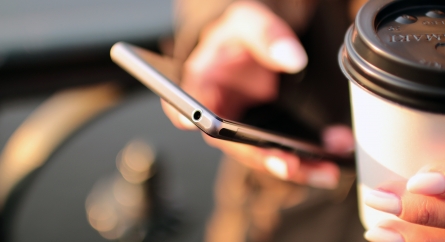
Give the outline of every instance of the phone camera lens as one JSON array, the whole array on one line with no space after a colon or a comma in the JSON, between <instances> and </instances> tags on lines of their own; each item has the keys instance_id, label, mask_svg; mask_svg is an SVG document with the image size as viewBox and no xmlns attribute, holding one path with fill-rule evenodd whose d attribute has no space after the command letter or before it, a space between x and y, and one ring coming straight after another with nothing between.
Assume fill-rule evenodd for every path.
<instances>
[{"instance_id":1,"label":"phone camera lens","mask_svg":"<svg viewBox=\"0 0 445 242\"><path fill-rule=\"evenodd\" d=\"M195 110L192 116L193 117L193 121L197 122L200 121L200 120L202 116L202 112L199 110Z\"/></svg>"}]
</instances>

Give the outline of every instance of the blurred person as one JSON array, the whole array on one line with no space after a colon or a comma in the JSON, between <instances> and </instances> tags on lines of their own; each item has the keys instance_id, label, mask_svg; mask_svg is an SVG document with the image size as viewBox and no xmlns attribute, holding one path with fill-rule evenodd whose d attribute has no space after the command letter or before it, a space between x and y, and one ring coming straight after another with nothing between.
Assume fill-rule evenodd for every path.
<instances>
[{"instance_id":1,"label":"blurred person","mask_svg":"<svg viewBox=\"0 0 445 242\"><path fill-rule=\"evenodd\" d=\"M356 12L366 0L320 0L230 1L177 0L177 23L173 57L184 62L181 87L192 96L218 115L230 119L240 119L251 110L267 104L289 111L297 122L293 128L308 139L316 139L318 132L326 149L334 153L343 154L353 152L354 142L350 126L349 94L346 80L338 68L337 55L345 32ZM354 175L330 162L309 163L292 154L278 150L261 148L213 139L205 136L207 143L220 149L227 155L223 160L217 182L215 211L207 227L206 241L362 241L364 231L358 219L355 189L353 185ZM366 238L375 241L416 241L420 238L445 238L443 229L419 226L414 223L444 228L445 222L438 212L444 202L441 198L418 214L412 204L418 205L436 198L445 192L445 186L428 193L425 189L406 191L405 184L390 184L383 188L396 195L384 201L380 209L384 211L384 205L404 204L397 215L413 224L392 221L367 232ZM195 128L170 107L163 102L165 112L176 126L183 129ZM417 187L432 187L430 183L414 177ZM299 80L304 69L304 81ZM439 178L445 182L441 171Z\"/></svg>"},{"instance_id":2,"label":"blurred person","mask_svg":"<svg viewBox=\"0 0 445 242\"><path fill-rule=\"evenodd\" d=\"M352 136L349 127L349 111L347 83L338 69L336 58L345 30L349 26L348 7L344 1L319 4L315 1L282 1L262 3L250 1L208 3L201 1L179 1L177 10L178 20L174 57L185 61L181 87L217 114L230 119L239 119L247 109L271 102L281 108L291 111L300 124L296 129L309 130L321 130L325 128L327 148L337 153L350 152L353 148ZM346 175L340 189L329 191L309 188L298 184L309 184L313 187L335 189L340 179L340 169L331 163L323 162L316 165L300 162L298 157L279 150L271 150L214 140L206 138L210 144L216 146L229 155L222 164L217 184L216 207L206 235L207 241L265 241L292 240L295 235L302 241L359 241L364 232L358 220L354 193L343 203L348 209L347 214L332 215L321 226L320 219L324 219L323 213L335 213L340 210L339 201L343 200L352 184L350 175ZM298 73L305 68L308 54L316 65L307 66L305 80L300 83L298 75L280 75L279 72ZM178 127L185 128L178 115L167 107L166 112ZM332 225L338 219L351 221ZM315 216L313 212L321 209L325 211ZM308 132L311 137L319 132ZM315 233L321 227L324 233ZM348 229L354 232L347 234L343 233ZM328 128L332 124L343 124ZM290 228L285 224L296 224ZM327 30L328 23L333 28ZM280 215L286 210L288 215Z\"/></svg>"}]
</instances>

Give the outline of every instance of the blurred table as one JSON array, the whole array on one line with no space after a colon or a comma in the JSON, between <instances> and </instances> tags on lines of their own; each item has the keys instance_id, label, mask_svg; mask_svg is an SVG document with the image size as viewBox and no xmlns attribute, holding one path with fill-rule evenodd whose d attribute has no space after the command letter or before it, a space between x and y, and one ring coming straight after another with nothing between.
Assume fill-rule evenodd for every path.
<instances>
[{"instance_id":1,"label":"blurred table","mask_svg":"<svg viewBox=\"0 0 445 242\"><path fill-rule=\"evenodd\" d=\"M26 241L105 241L87 222L85 208L85 201L94 184L101 178L116 171L116 155L130 140L141 138L151 142L157 148L164 168L163 175L173 202L180 209L183 225L180 234L168 241L201 241L206 220L210 214L212 207L213 181L216 174L220 152L207 146L203 141L199 132L188 132L175 129L162 112L158 98L146 89L137 89L125 98L121 104L97 118L83 127L62 144L40 170L22 187L23 191L15 206L12 219L7 224L12 228L9 232L13 242ZM20 124L47 96L8 100L0 103L0 147L4 147L8 138Z\"/></svg>"}]
</instances>

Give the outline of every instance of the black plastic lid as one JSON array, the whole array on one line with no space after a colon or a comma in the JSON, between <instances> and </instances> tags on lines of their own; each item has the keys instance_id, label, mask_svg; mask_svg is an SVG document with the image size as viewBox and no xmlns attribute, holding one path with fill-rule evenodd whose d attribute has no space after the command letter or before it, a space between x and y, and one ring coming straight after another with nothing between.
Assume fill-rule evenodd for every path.
<instances>
[{"instance_id":1,"label":"black plastic lid","mask_svg":"<svg viewBox=\"0 0 445 242\"><path fill-rule=\"evenodd\" d=\"M358 14L355 23L346 34L344 46L340 53L339 59L342 70L349 78L370 91L382 97L410 107L431 112L445 113L445 0L371 0L363 6Z\"/></svg>"}]
</instances>

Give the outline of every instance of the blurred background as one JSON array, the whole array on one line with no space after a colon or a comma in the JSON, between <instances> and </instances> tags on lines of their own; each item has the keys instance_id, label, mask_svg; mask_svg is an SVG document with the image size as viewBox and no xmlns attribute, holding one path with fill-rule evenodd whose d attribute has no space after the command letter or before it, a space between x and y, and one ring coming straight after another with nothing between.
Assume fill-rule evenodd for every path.
<instances>
[{"instance_id":1,"label":"blurred background","mask_svg":"<svg viewBox=\"0 0 445 242\"><path fill-rule=\"evenodd\" d=\"M204 144L198 132L187 132L176 130L164 115L156 96L111 62L108 50L116 41L125 41L159 52L159 41L168 42L172 32L172 0L57 0L7 0L0 3L0 149L0 241L201 241L206 221L212 208L212 189L220 152Z\"/></svg>"}]
</instances>

